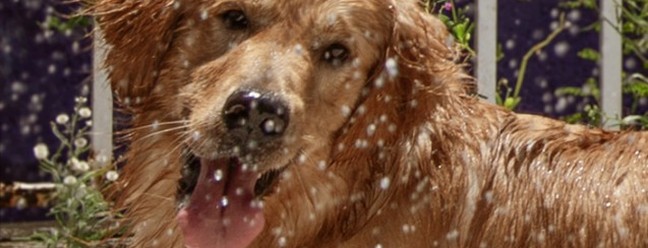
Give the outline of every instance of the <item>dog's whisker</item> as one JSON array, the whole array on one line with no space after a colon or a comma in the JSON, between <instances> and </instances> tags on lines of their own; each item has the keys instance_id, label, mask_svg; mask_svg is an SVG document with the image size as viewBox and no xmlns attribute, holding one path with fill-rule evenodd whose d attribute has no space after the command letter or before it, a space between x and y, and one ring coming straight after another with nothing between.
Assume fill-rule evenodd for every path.
<instances>
[{"instance_id":1,"label":"dog's whisker","mask_svg":"<svg viewBox=\"0 0 648 248\"><path fill-rule=\"evenodd\" d=\"M127 132L131 132L143 130L147 129L156 130L161 127L163 126L172 125L179 125L177 124L187 125L189 121L184 120L181 120L177 121L173 121L155 122L151 124L128 128L122 131Z\"/></svg>"},{"instance_id":2,"label":"dog's whisker","mask_svg":"<svg viewBox=\"0 0 648 248\"><path fill-rule=\"evenodd\" d=\"M146 135L142 137L138 137L137 141L140 141L148 139L156 136L159 135L172 132L176 132L176 131L185 129L188 127L183 125L184 126L179 126L165 129L153 132Z\"/></svg>"}]
</instances>

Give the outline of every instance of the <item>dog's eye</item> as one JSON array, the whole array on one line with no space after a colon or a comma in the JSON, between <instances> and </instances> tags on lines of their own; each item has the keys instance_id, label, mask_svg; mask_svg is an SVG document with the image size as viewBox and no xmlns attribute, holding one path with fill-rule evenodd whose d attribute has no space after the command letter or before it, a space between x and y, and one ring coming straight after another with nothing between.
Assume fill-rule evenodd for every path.
<instances>
[{"instance_id":1,"label":"dog's eye","mask_svg":"<svg viewBox=\"0 0 648 248\"><path fill-rule=\"evenodd\" d=\"M338 43L336 43L331 45L323 52L322 59L328 63L333 65L336 66L340 65L346 61L347 60L349 56L349 52L347 48L345 46Z\"/></svg>"},{"instance_id":2,"label":"dog's eye","mask_svg":"<svg viewBox=\"0 0 648 248\"><path fill-rule=\"evenodd\" d=\"M231 30L243 30L248 28L249 24L248 20L245 14L240 10L229 10L222 14L222 19L226 27L227 28Z\"/></svg>"}]
</instances>

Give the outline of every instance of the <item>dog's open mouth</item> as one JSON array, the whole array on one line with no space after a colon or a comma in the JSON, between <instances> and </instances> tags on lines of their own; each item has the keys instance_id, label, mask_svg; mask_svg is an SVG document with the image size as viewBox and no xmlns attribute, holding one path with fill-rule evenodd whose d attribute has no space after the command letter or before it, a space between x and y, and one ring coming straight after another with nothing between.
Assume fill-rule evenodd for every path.
<instances>
[{"instance_id":1,"label":"dog's open mouth","mask_svg":"<svg viewBox=\"0 0 648 248\"><path fill-rule=\"evenodd\" d=\"M262 197L270 193L282 170L273 170L260 172L242 163L235 157L227 157L215 160L201 159L194 159L192 163L187 165L182 183L183 190L191 195L178 197L185 197L184 203L177 216L179 224L182 229L187 247L245 247L250 244L263 228L265 222L262 212Z\"/></svg>"}]
</instances>

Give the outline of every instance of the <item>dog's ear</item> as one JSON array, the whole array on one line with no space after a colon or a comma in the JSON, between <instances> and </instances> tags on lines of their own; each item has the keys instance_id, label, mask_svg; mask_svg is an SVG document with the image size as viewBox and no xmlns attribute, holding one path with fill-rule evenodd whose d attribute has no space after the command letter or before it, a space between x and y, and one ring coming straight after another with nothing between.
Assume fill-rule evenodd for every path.
<instances>
[{"instance_id":1,"label":"dog's ear","mask_svg":"<svg viewBox=\"0 0 648 248\"><path fill-rule=\"evenodd\" d=\"M396 58L401 78L398 80L415 81L425 86L435 87L439 90L446 89L450 92L462 94L472 85L473 79L462 71L462 67L456 64L458 53L453 38L449 33L446 26L442 21L425 11L418 1L410 1L392 0L392 9L394 16L394 23L390 45L387 52L388 57Z\"/></svg>"},{"instance_id":2,"label":"dog's ear","mask_svg":"<svg viewBox=\"0 0 648 248\"><path fill-rule=\"evenodd\" d=\"M113 91L120 97L127 97L134 98L148 95L155 84L159 73L160 65L169 49L179 17L179 1L167 0L99 0L89 8L95 17L99 27L108 46L105 64L109 72L109 77Z\"/></svg>"},{"instance_id":3,"label":"dog's ear","mask_svg":"<svg viewBox=\"0 0 648 248\"><path fill-rule=\"evenodd\" d=\"M438 19L423 10L417 0L391 0L389 7L392 17L392 23L388 34L386 51L383 59L379 61L375 68L368 77L367 87L373 87L361 101L364 109L379 110L387 116L400 131L416 128L419 124L430 120L430 115L436 114L440 107L450 109L461 104L456 102L461 98L469 97L469 92L474 84L474 79L463 71L462 67L455 63L455 59L458 55L445 25ZM350 125L348 133L362 134L374 119L368 118L360 118L353 121ZM379 138L391 137L387 130L377 130L373 138ZM342 143L353 144L356 135L343 135Z\"/></svg>"}]
</instances>

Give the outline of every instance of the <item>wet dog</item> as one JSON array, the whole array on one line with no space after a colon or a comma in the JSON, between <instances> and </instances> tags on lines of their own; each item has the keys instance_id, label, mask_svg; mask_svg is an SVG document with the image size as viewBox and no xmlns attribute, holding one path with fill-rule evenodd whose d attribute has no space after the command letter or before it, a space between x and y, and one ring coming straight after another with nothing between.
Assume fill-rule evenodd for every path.
<instances>
[{"instance_id":1,"label":"wet dog","mask_svg":"<svg viewBox=\"0 0 648 248\"><path fill-rule=\"evenodd\" d=\"M648 246L648 134L638 132L607 132L535 116L516 114L478 100L470 92L475 83L453 62L456 55L443 24L420 8L416 1L375 0L305 1L278 0L144 1L100 0L92 7L110 48L106 61L114 93L132 116L132 127L127 130L128 145L118 206L125 207L135 246L242 247L488 247L492 246L541 247Z\"/></svg>"}]
</instances>

